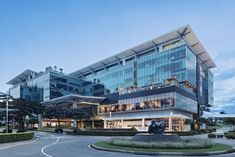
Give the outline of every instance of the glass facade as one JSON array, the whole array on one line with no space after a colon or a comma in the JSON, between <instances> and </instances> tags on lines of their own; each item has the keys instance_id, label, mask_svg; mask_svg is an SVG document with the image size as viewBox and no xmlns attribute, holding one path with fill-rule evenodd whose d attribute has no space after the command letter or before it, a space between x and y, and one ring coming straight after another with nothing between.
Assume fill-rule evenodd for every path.
<instances>
[{"instance_id":1,"label":"glass facade","mask_svg":"<svg viewBox=\"0 0 235 157\"><path fill-rule=\"evenodd\" d=\"M9 92L10 95L14 97L12 98L18 98L25 99L33 101L39 102L43 100L43 88L38 88L37 86L33 86L31 87L26 85L20 84L22 85L15 86L15 87L10 89Z\"/></svg>"},{"instance_id":2,"label":"glass facade","mask_svg":"<svg viewBox=\"0 0 235 157\"><path fill-rule=\"evenodd\" d=\"M196 85L196 58L194 54L184 45L173 49L168 50L153 54L154 55L147 56L137 60L137 83L139 87L147 86L156 84L160 84L164 83L164 80L173 76L175 76L179 81L183 81L186 80L191 83L191 84Z\"/></svg>"},{"instance_id":3,"label":"glass facade","mask_svg":"<svg viewBox=\"0 0 235 157\"><path fill-rule=\"evenodd\" d=\"M50 72L50 99L51 99L59 97L73 93L74 93L78 94L83 95L87 92L89 92L89 89L81 88L82 86L82 81L77 79L67 77L67 76L58 73L54 73Z\"/></svg>"},{"instance_id":4,"label":"glass facade","mask_svg":"<svg viewBox=\"0 0 235 157\"><path fill-rule=\"evenodd\" d=\"M213 81L213 75L211 71L209 69L208 71L208 91L207 89L208 93L208 104L213 105L214 104L213 101L214 103L214 99L213 86L214 86Z\"/></svg>"},{"instance_id":5,"label":"glass facade","mask_svg":"<svg viewBox=\"0 0 235 157\"><path fill-rule=\"evenodd\" d=\"M43 89L43 98L39 97L44 101L70 94L74 93L75 94L91 96L101 96L115 94L123 95L134 92L150 90L161 88L163 90L168 86L174 85L189 93L187 96L190 97L190 94L196 97L198 102L186 97L176 93L177 91L170 93L159 94L150 96L142 96L138 95L136 98L123 100L119 100L118 104L104 106L99 110L104 110L105 112L114 111L121 111L147 109L155 109L176 108L195 113L197 113L197 102L199 106L208 106L213 104L213 75L210 71L210 65L201 61L202 53L195 49L192 50L185 38L177 36L168 40L161 38L157 44L152 40L153 44L148 42L142 45L106 59L76 72L72 75L66 75L56 71L50 67L46 68L46 72L39 73L35 73L36 77L32 79L30 76L25 84L30 87L37 87ZM16 88L11 93L16 93L20 90Z\"/></svg>"},{"instance_id":6,"label":"glass facade","mask_svg":"<svg viewBox=\"0 0 235 157\"><path fill-rule=\"evenodd\" d=\"M169 92L171 93L167 93L154 95L139 97L129 99L119 100L118 104L107 105L103 105L99 106L99 113L119 112L128 111L140 110L159 109L168 109L172 108L184 110L195 113L197 112L197 102L191 99L181 95L175 92Z\"/></svg>"},{"instance_id":7,"label":"glass facade","mask_svg":"<svg viewBox=\"0 0 235 157\"><path fill-rule=\"evenodd\" d=\"M123 61L110 67L103 69L85 76L85 79L91 81L97 80L105 86L107 93L112 93L116 91L120 88L125 88L127 89L133 87L141 87L159 84L163 84L165 79L175 76L179 81L184 81L186 80L192 84L196 86L196 57L192 52L186 45L182 45L175 48L159 52L155 52L155 49L149 51L144 55L138 55L135 60L133 56L132 59L127 61Z\"/></svg>"},{"instance_id":8,"label":"glass facade","mask_svg":"<svg viewBox=\"0 0 235 157\"><path fill-rule=\"evenodd\" d=\"M94 75L88 75L86 78L86 80L93 82L95 80L104 85L106 90L106 93L112 93L116 91L117 91L118 88L128 87L133 85L134 78L133 77L134 70L133 65L133 61L129 61L131 62L126 62L124 66L120 64L117 64L107 68L106 70L102 70L93 74Z\"/></svg>"},{"instance_id":9,"label":"glass facade","mask_svg":"<svg viewBox=\"0 0 235 157\"><path fill-rule=\"evenodd\" d=\"M214 98L213 97L213 76L212 72L208 68L203 65L204 64L199 63L198 65L199 71L199 86L200 92L199 90L199 95L204 98L206 104L213 105Z\"/></svg>"}]
</instances>

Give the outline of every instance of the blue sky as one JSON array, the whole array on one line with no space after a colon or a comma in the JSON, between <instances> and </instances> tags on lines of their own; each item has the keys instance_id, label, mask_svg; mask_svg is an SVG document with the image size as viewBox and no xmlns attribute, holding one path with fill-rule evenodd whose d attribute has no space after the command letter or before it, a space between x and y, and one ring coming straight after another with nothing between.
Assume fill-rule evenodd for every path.
<instances>
[{"instance_id":1,"label":"blue sky","mask_svg":"<svg viewBox=\"0 0 235 157\"><path fill-rule=\"evenodd\" d=\"M62 67L66 73L72 72L78 69L146 41L185 25L190 24L192 28L217 64L217 68L213 70L215 77L215 108L232 108L235 103L235 46L234 42L235 30L235 0L220 1L210 0L199 0L195 1L191 0L174 1L144 0L86 0L82 1L76 0L20 0L1 0L0 5L0 91L6 91L8 88L6 82L26 69L31 69L37 71L43 70L47 66L53 66Z\"/></svg>"}]
</instances>

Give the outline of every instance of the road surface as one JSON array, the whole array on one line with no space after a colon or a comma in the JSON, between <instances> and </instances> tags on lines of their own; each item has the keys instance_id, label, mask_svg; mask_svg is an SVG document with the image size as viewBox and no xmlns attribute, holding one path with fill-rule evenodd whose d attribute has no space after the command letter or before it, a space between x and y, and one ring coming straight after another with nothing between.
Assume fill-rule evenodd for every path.
<instances>
[{"instance_id":1,"label":"road surface","mask_svg":"<svg viewBox=\"0 0 235 157\"><path fill-rule=\"evenodd\" d=\"M95 141L104 140L110 137L106 137L86 136L76 136L60 134L55 134L43 132L35 132L35 134L36 138L32 140L28 141L18 142L14 143L0 144L0 157L121 157L119 156L126 157L148 157L150 156L140 155L126 154L114 152L107 152L95 150L88 147L88 145L97 142ZM230 154L218 156L214 156L217 157L231 157L235 156L235 152L234 154Z\"/></svg>"}]
</instances>

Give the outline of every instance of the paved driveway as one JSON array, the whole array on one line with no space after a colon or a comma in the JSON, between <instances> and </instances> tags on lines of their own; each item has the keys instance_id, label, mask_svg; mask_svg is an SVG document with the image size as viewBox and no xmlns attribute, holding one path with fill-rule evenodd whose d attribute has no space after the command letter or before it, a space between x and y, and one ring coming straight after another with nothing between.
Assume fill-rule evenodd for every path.
<instances>
[{"instance_id":1,"label":"paved driveway","mask_svg":"<svg viewBox=\"0 0 235 157\"><path fill-rule=\"evenodd\" d=\"M34 132L37 138L32 140L28 141L13 143L4 144L0 144L0 157L121 157L119 156L126 157L148 157L146 156L142 155L122 154L124 153L108 152L94 150L88 147L88 145L100 140L104 140L110 137L85 136L76 136L60 134L56 134L41 132ZM223 143L231 144L235 147L235 141L231 140L219 139L215 140L220 140L219 142L223 141ZM215 157L235 157L235 152L234 154L222 155Z\"/></svg>"}]
</instances>

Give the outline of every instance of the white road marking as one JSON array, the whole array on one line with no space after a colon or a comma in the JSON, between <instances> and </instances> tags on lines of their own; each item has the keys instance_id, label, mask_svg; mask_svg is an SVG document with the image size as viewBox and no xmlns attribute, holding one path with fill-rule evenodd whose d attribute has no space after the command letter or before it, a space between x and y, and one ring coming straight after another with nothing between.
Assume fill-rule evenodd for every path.
<instances>
[{"instance_id":1,"label":"white road marking","mask_svg":"<svg viewBox=\"0 0 235 157\"><path fill-rule=\"evenodd\" d=\"M39 140L39 138L37 138L33 141L29 142L22 142L15 144L11 145L13 144L7 146L1 147L0 146L0 150L9 148L22 145L30 144L35 142Z\"/></svg>"},{"instance_id":2,"label":"white road marking","mask_svg":"<svg viewBox=\"0 0 235 157\"><path fill-rule=\"evenodd\" d=\"M87 147L92 150L94 151L98 151L96 149L92 148L90 144L87 146Z\"/></svg>"},{"instance_id":3,"label":"white road marking","mask_svg":"<svg viewBox=\"0 0 235 157\"><path fill-rule=\"evenodd\" d=\"M56 136L56 141L51 144L45 145L47 146L42 147L41 152L42 154L48 157L54 157L46 153L45 152L44 150L49 147L58 143L59 142L59 138L57 137Z\"/></svg>"}]
</instances>

